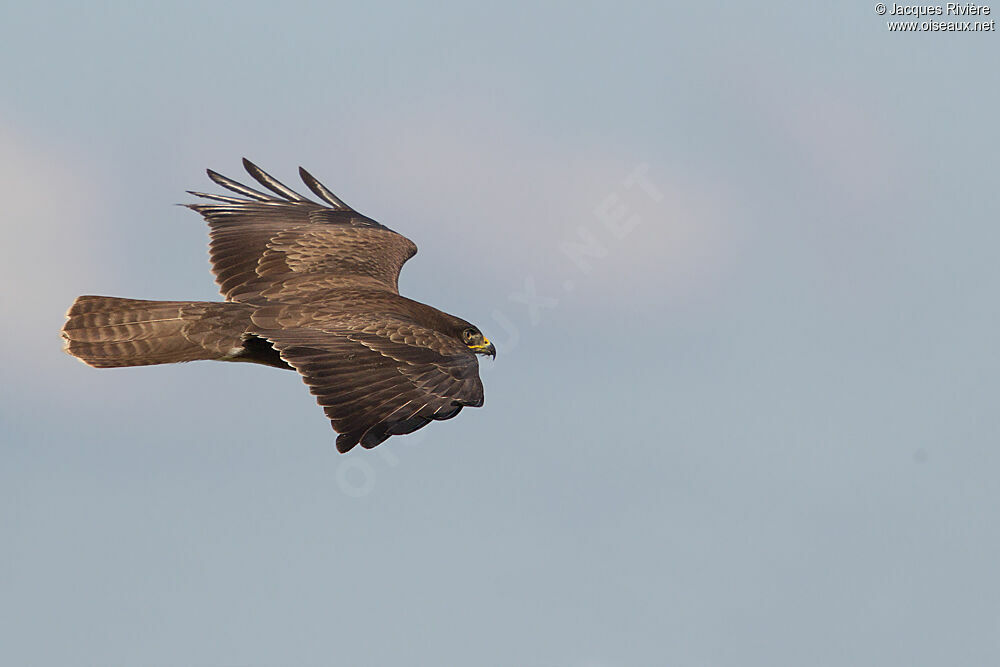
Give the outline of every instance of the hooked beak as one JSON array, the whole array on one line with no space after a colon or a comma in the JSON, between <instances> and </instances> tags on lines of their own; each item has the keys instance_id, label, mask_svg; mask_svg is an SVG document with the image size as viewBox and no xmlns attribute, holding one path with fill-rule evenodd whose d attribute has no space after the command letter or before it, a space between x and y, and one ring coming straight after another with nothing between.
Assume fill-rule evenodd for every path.
<instances>
[{"instance_id":1,"label":"hooked beak","mask_svg":"<svg viewBox=\"0 0 1000 667\"><path fill-rule=\"evenodd\" d=\"M474 345L470 345L469 347L475 354L488 355L495 359L496 353L495 347L489 340L484 337L482 344Z\"/></svg>"}]
</instances>

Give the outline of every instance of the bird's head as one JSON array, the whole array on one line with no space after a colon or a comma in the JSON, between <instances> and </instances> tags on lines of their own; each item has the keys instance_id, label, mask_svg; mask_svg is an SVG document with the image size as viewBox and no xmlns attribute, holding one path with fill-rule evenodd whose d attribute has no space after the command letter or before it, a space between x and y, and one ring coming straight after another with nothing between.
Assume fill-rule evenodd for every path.
<instances>
[{"instance_id":1,"label":"bird's head","mask_svg":"<svg viewBox=\"0 0 1000 667\"><path fill-rule=\"evenodd\" d=\"M496 350L494 346L482 333L478 328L472 325L467 325L462 329L460 334L462 342L475 354L488 355L495 359L496 354Z\"/></svg>"}]
</instances>

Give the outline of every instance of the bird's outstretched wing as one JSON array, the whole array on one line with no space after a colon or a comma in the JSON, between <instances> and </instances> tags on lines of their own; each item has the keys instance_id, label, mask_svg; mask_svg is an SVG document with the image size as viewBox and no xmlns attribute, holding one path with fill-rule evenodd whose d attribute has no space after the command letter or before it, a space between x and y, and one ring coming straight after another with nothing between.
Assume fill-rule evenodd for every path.
<instances>
[{"instance_id":1,"label":"bird's outstretched wing","mask_svg":"<svg viewBox=\"0 0 1000 667\"><path fill-rule=\"evenodd\" d=\"M256 334L269 340L284 360L300 373L338 433L337 448L344 453L359 444L366 448L373 448L391 436L410 433L433 421L453 418L464 406L477 407L483 405L483 388L478 372L478 360L469 349L454 339L401 317L385 318L368 315L348 315L328 317L310 312L304 313L296 306L273 306L260 308L252 315Z\"/></svg>"},{"instance_id":2,"label":"bird's outstretched wing","mask_svg":"<svg viewBox=\"0 0 1000 667\"><path fill-rule=\"evenodd\" d=\"M243 163L248 173L271 193L261 192L209 170L208 175L216 183L241 197L189 192L213 202L185 205L204 216L210 227L210 255L213 272L221 292L227 301L262 304L270 302L305 303L322 296L325 291L341 289L379 289L398 294L398 276L402 266L418 250L412 241L352 209L303 169L299 170L302 180L325 204L313 202L287 187L244 158Z\"/></svg>"}]
</instances>

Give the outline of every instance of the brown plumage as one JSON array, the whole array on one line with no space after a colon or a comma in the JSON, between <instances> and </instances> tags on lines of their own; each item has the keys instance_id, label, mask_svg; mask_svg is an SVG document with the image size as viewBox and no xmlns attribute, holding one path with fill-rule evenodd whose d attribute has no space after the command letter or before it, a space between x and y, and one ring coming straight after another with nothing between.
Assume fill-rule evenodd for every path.
<instances>
[{"instance_id":1,"label":"brown plumage","mask_svg":"<svg viewBox=\"0 0 1000 667\"><path fill-rule=\"evenodd\" d=\"M212 202L188 205L209 223L211 267L226 302L151 301L83 295L72 304L62 331L67 352L94 367L136 366L199 360L243 361L298 370L339 434L336 447L344 453L358 444L370 449L393 435L411 433L432 421L452 418L465 406L480 407L484 402L476 354L496 355L493 345L469 322L398 295L397 281L401 267L418 249L409 239L354 211L302 168L301 179L326 205L307 200L244 159L246 171L274 195L245 186L209 170L211 180L242 197L191 192Z\"/></svg>"}]
</instances>

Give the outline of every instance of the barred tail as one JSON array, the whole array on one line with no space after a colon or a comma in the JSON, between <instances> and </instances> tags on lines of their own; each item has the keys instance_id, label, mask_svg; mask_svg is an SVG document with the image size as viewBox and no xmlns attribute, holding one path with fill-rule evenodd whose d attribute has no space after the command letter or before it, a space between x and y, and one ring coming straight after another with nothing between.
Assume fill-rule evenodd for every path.
<instances>
[{"instance_id":1,"label":"barred tail","mask_svg":"<svg viewBox=\"0 0 1000 667\"><path fill-rule=\"evenodd\" d=\"M122 367L229 358L240 351L249 319L248 312L238 304L182 301L151 301L99 296L79 296L69 310L62 334L67 352L92 367Z\"/></svg>"}]
</instances>

